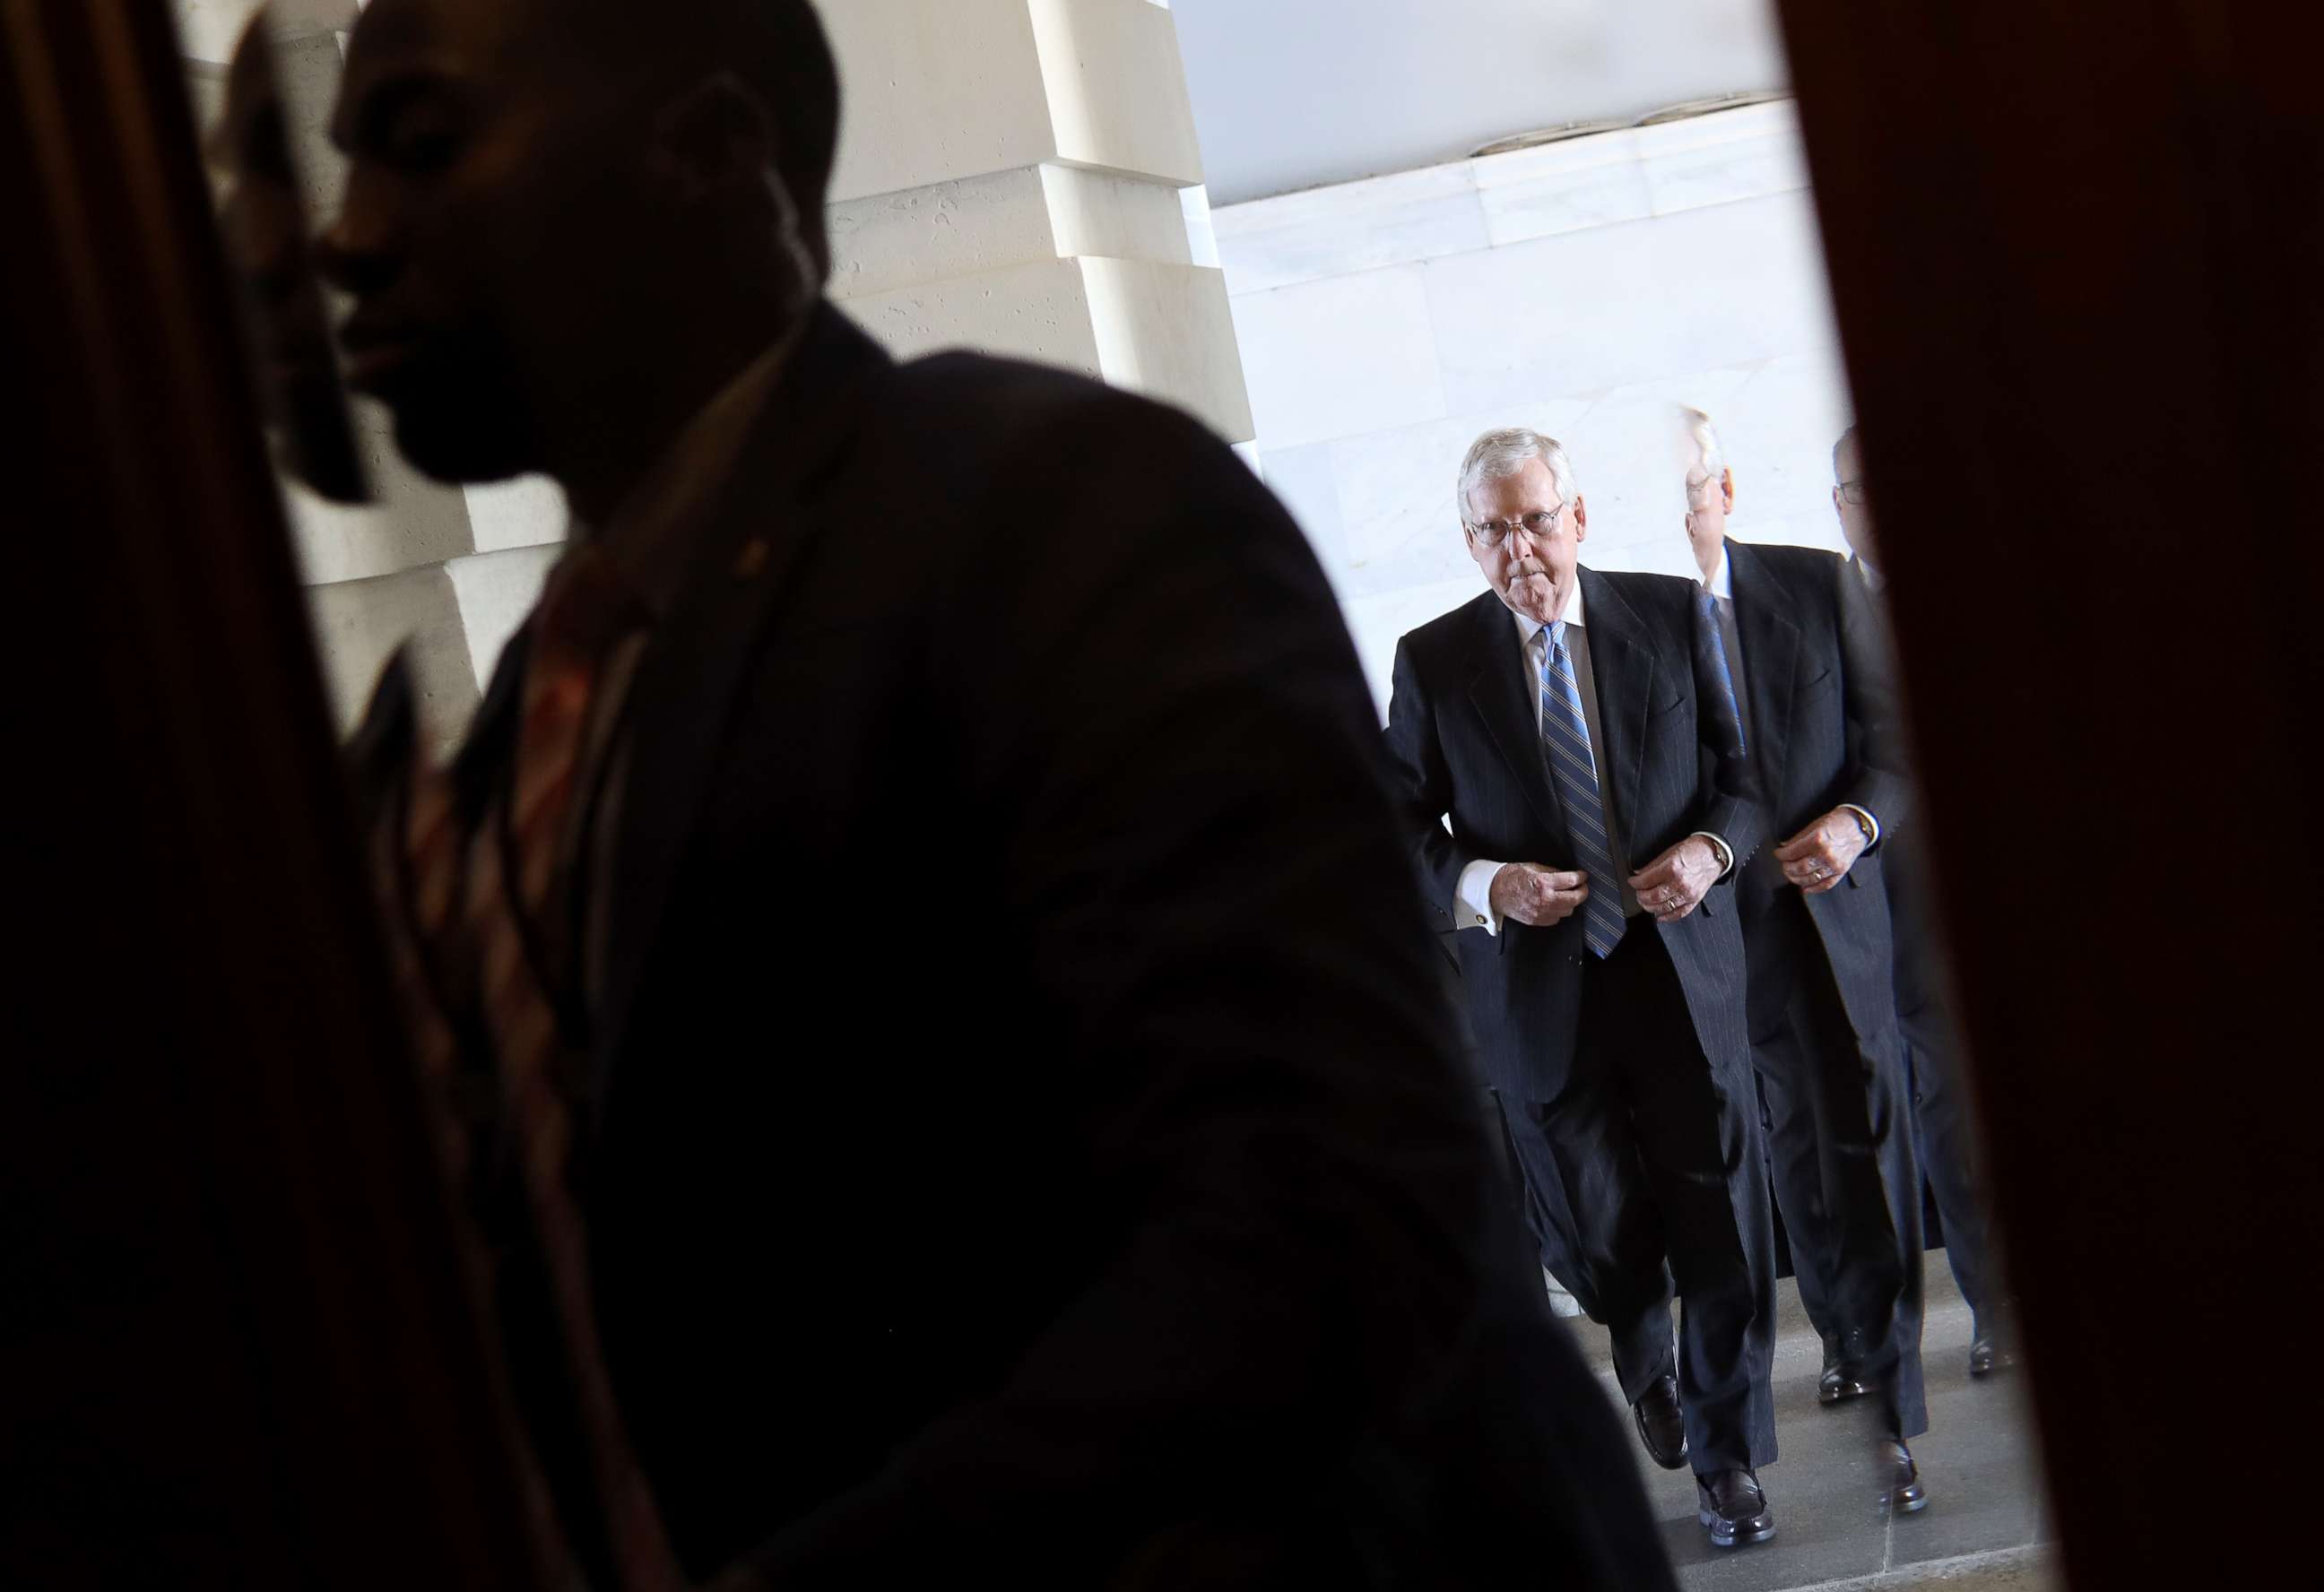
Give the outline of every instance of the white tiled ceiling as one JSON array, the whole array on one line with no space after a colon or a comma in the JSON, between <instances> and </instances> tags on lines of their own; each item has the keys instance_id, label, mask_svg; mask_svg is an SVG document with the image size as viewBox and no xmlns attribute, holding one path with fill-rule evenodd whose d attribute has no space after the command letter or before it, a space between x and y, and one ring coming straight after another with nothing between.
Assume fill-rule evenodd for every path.
<instances>
[{"instance_id":1,"label":"white tiled ceiling","mask_svg":"<svg viewBox=\"0 0 2324 1592\"><path fill-rule=\"evenodd\" d=\"M1784 88L1788 78L1770 0L1173 0L1213 204L1222 205L1455 159L1494 138L1565 122L1633 118L1667 105L1722 93Z\"/></svg>"}]
</instances>

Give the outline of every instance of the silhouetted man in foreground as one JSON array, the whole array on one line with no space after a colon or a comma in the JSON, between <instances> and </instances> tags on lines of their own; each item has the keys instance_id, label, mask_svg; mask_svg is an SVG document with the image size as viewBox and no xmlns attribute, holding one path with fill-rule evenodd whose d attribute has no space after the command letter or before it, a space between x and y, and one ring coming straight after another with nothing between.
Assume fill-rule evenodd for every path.
<instances>
[{"instance_id":1,"label":"silhouetted man in foreground","mask_svg":"<svg viewBox=\"0 0 2324 1592\"><path fill-rule=\"evenodd\" d=\"M1668 1585L1640 1495L1591 1381L1497 1250L1476 1117L1380 781L1373 713L1326 586L1296 529L1222 445L1182 416L1060 373L958 354L899 368L820 299L837 86L805 0L374 0L355 32L336 133L354 162L327 259L357 304L346 333L355 380L388 401L411 458L450 481L547 470L575 506L574 546L508 654L461 756L441 774L402 754L408 706L390 676L362 745L454 1168L468 1179L547 1548L597 1584L1480 1586L1520 1551L1580 1585Z\"/></svg>"}]
</instances>

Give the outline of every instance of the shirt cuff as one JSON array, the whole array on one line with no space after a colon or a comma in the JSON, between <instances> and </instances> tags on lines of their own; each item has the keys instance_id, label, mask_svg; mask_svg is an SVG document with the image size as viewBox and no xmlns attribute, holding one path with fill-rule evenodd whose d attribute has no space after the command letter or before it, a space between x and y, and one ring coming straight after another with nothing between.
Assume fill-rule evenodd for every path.
<instances>
[{"instance_id":1,"label":"shirt cuff","mask_svg":"<svg viewBox=\"0 0 2324 1592\"><path fill-rule=\"evenodd\" d=\"M1881 838L1881 827L1876 815L1867 809L1854 804L1842 803L1839 809L1856 815L1862 821L1869 832L1868 849L1878 844Z\"/></svg>"},{"instance_id":2,"label":"shirt cuff","mask_svg":"<svg viewBox=\"0 0 2324 1592\"><path fill-rule=\"evenodd\" d=\"M1459 877L1452 913L1454 923L1462 929L1482 928L1490 935L1498 936L1502 919L1491 902L1491 885L1504 863L1480 859L1467 865Z\"/></svg>"},{"instance_id":3,"label":"shirt cuff","mask_svg":"<svg viewBox=\"0 0 2324 1592\"><path fill-rule=\"evenodd\" d=\"M1731 847L1719 835L1711 832L1695 832L1688 838L1701 838L1710 842L1717 853L1721 867L1717 879L1723 880L1734 870L1736 859Z\"/></svg>"}]
</instances>

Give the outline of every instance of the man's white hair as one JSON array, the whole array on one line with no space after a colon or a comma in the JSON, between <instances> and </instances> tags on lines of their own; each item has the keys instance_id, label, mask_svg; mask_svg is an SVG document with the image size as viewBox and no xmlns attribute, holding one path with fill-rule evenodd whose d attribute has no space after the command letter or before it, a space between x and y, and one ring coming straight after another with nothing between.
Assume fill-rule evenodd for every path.
<instances>
[{"instance_id":1,"label":"man's white hair","mask_svg":"<svg viewBox=\"0 0 2324 1592\"><path fill-rule=\"evenodd\" d=\"M1701 480L1719 481L1729 468L1724 452L1711 418L1703 410L1682 406L1680 417L1690 450L1687 479L1691 485Z\"/></svg>"},{"instance_id":2,"label":"man's white hair","mask_svg":"<svg viewBox=\"0 0 2324 1592\"><path fill-rule=\"evenodd\" d=\"M1530 462L1538 459L1549 472L1562 504L1572 502L1578 491L1570 462L1560 442L1526 428L1489 430L1473 442L1461 466L1457 488L1461 517L1464 525L1474 523L1474 493L1487 483L1514 476Z\"/></svg>"}]
</instances>

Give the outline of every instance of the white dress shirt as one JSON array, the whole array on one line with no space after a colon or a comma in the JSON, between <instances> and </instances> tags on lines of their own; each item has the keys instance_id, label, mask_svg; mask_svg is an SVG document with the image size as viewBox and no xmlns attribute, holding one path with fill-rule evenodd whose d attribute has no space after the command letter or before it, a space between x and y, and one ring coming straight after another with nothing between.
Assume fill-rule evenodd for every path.
<instances>
[{"instance_id":1,"label":"white dress shirt","mask_svg":"<svg viewBox=\"0 0 2324 1592\"><path fill-rule=\"evenodd\" d=\"M1641 916L1645 910L1626 880L1635 870L1624 853L1624 831L1611 782L1604 778L1605 754L1595 676L1587 638L1583 595L1578 582L1564 608L1565 644L1572 667L1590 737L1592 760L1600 771L1599 797L1608 835L1609 857L1621 884L1622 906L1626 916ZM1497 936L1503 922L1490 897L1492 880L1507 863L1481 858L1465 866L1458 880L1452 911L1455 923L1464 929L1480 929ZM1512 610L1535 711L1536 739L1541 735L1543 707L1542 680L1548 641L1546 624ZM1706 831L1697 834L1711 842L1720 858L1722 879L1734 864L1733 853L1723 839Z\"/></svg>"}]
</instances>

